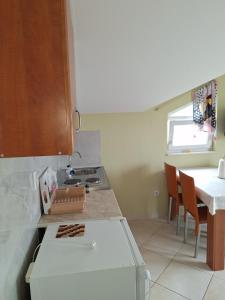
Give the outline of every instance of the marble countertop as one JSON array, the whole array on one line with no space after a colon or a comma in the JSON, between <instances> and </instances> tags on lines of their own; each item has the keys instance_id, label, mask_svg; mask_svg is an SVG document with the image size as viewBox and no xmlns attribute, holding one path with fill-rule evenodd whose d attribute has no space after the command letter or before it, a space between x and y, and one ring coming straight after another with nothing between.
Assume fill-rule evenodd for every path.
<instances>
[{"instance_id":1,"label":"marble countertop","mask_svg":"<svg viewBox=\"0 0 225 300\"><path fill-rule=\"evenodd\" d=\"M86 194L86 203L84 211L81 213L62 214L56 215L42 215L39 221L38 226L40 228L44 228L53 223L68 222L72 222L77 220L92 219L105 219L113 217L122 217L122 213L120 209L114 193L112 189L107 190L100 190L92 191L88 194Z\"/></svg>"}]
</instances>

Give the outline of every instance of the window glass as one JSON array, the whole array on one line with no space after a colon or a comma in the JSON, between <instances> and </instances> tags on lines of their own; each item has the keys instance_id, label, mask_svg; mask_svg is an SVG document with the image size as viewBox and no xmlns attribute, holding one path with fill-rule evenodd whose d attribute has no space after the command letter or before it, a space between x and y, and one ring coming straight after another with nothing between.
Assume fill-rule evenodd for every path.
<instances>
[{"instance_id":1,"label":"window glass","mask_svg":"<svg viewBox=\"0 0 225 300\"><path fill-rule=\"evenodd\" d=\"M174 129L173 138L172 142L173 146L177 146L194 145L198 145L207 144L208 140L208 134L209 133L197 130L196 131L196 126L193 124L186 124L182 125L174 125Z\"/></svg>"},{"instance_id":2,"label":"window glass","mask_svg":"<svg viewBox=\"0 0 225 300\"><path fill-rule=\"evenodd\" d=\"M204 151L208 151L212 150L213 135L209 132L201 130L193 121L193 106L191 102L190 104L168 114L168 151L172 153L197 152Z\"/></svg>"}]
</instances>

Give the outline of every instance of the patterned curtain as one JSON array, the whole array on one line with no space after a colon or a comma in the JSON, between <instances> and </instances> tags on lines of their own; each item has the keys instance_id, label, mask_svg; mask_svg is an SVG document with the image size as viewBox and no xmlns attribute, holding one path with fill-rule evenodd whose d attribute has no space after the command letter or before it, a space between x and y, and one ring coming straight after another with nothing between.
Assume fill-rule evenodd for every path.
<instances>
[{"instance_id":1,"label":"patterned curtain","mask_svg":"<svg viewBox=\"0 0 225 300\"><path fill-rule=\"evenodd\" d=\"M201 130L213 132L216 128L216 106L217 88L217 84L216 80L214 80L196 89L192 92L193 110L193 121L198 125Z\"/></svg>"}]
</instances>

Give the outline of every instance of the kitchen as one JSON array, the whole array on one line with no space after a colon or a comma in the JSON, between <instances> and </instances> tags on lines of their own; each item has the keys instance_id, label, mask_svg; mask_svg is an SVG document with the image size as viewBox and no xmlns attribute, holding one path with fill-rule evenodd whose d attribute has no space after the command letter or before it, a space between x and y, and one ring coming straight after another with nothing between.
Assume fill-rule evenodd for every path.
<instances>
[{"instance_id":1,"label":"kitchen","mask_svg":"<svg viewBox=\"0 0 225 300\"><path fill-rule=\"evenodd\" d=\"M163 163L166 159L171 164L184 167L212 165L217 166L219 160L224 154L224 113L225 81L224 76L218 77L225 72L218 68L214 73L209 71L202 74L198 74L200 78L195 78L196 82L192 82L189 77L183 79L191 85L184 88L181 83L175 95L167 94L165 100L174 98L170 101L151 109L149 105L144 112L137 112L141 110L132 109L131 102L128 106L127 113L123 111L116 99L117 95L113 94L115 99L110 98L109 105L111 113L107 114L97 114L93 102L86 110L82 107L82 130L100 130L102 143L101 151L102 157L102 163L105 167L108 176L123 215L129 219L165 218L167 213L167 199L163 169ZM0 160L1 179L0 184L1 206L1 255L0 288L2 299L17 299L18 290L23 296L24 278L18 274L25 274L28 258L33 254L28 254L30 245L35 233L40 214L40 204L37 190L27 189L30 182L30 173L36 170L43 170L49 165L56 169L64 167L67 163L67 157L50 156L52 157L6 158ZM218 114L217 118L218 126L216 149L212 153L169 156L164 155L167 151L166 138L166 130L167 116L169 112L187 103L190 98L190 92L182 93L215 77L218 81ZM80 90L79 105L86 106ZM217 52L218 64L222 65L222 56ZM223 44L216 50L224 53ZM153 195L155 190L160 191L159 197ZM200 68L201 62L197 61L196 70ZM117 113L112 103L119 106ZM81 66L77 66L78 70L84 66L84 62ZM78 48L80 56L83 49ZM91 87L90 79L86 84ZM97 23L95 27L90 26L92 30L96 29ZM110 11L106 10L106 18ZM218 31L218 42L220 41L219 37L220 31ZM78 41L82 41L80 35ZM87 3L92 8L91 3ZM0 19L4 21L4 16ZM184 94L175 98L179 94ZM92 110L96 114L91 114ZM76 2L81 5L80 1Z\"/></svg>"}]
</instances>

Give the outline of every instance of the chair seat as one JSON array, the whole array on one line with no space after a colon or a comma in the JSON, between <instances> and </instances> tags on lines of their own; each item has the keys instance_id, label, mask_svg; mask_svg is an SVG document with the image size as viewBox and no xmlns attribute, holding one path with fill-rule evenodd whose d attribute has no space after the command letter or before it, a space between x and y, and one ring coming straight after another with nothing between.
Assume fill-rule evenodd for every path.
<instances>
[{"instance_id":1,"label":"chair seat","mask_svg":"<svg viewBox=\"0 0 225 300\"><path fill-rule=\"evenodd\" d=\"M183 202L182 193L178 193L179 205L183 205ZM203 205L204 204L205 206L204 202L201 202L203 201L199 198L197 198L197 204L202 204Z\"/></svg>"},{"instance_id":2,"label":"chair seat","mask_svg":"<svg viewBox=\"0 0 225 300\"><path fill-rule=\"evenodd\" d=\"M183 203L182 193L178 193L178 197L179 203L180 206L184 204Z\"/></svg>"},{"instance_id":3,"label":"chair seat","mask_svg":"<svg viewBox=\"0 0 225 300\"><path fill-rule=\"evenodd\" d=\"M199 221L200 225L201 224L207 223L207 210L208 212L207 206L200 206L202 207L198 207Z\"/></svg>"},{"instance_id":4,"label":"chair seat","mask_svg":"<svg viewBox=\"0 0 225 300\"><path fill-rule=\"evenodd\" d=\"M182 205L183 205L182 193L178 193L178 200L179 206ZM170 195L169 196L173 199L171 200L176 201L176 199Z\"/></svg>"},{"instance_id":5,"label":"chair seat","mask_svg":"<svg viewBox=\"0 0 225 300\"><path fill-rule=\"evenodd\" d=\"M182 193L178 193L179 205L183 205ZM204 204L204 202L201 202L203 201L199 198L197 198L197 204Z\"/></svg>"},{"instance_id":6,"label":"chair seat","mask_svg":"<svg viewBox=\"0 0 225 300\"><path fill-rule=\"evenodd\" d=\"M200 225L201 224L207 223L207 206L200 206L199 208L198 206L199 221ZM194 218L193 215L189 212L192 216L195 220L195 216Z\"/></svg>"},{"instance_id":7,"label":"chair seat","mask_svg":"<svg viewBox=\"0 0 225 300\"><path fill-rule=\"evenodd\" d=\"M204 203L201 199L197 197L197 204L204 204Z\"/></svg>"}]
</instances>

